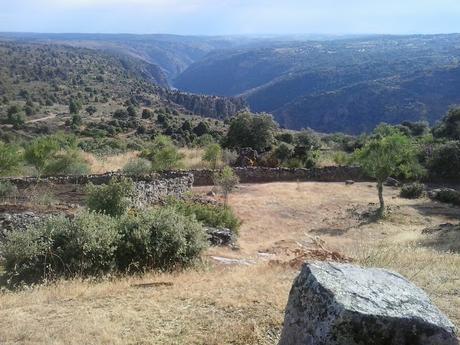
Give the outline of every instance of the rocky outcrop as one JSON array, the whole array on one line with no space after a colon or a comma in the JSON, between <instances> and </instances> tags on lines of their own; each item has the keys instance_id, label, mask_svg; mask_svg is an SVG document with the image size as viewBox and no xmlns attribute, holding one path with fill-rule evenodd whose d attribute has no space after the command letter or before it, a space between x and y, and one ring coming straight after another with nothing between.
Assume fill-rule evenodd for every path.
<instances>
[{"instance_id":1,"label":"rocky outcrop","mask_svg":"<svg viewBox=\"0 0 460 345\"><path fill-rule=\"evenodd\" d=\"M286 309L284 327L279 345L452 345L458 345L454 331L454 326L430 301L425 293L400 275L381 269L366 269L348 264L320 262L305 265L293 284Z\"/></svg>"}]
</instances>

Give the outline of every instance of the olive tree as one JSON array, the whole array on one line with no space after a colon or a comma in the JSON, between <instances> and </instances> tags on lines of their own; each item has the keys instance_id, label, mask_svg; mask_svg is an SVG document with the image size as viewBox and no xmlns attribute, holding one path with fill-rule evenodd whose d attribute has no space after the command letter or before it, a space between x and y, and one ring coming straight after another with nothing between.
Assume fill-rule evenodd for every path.
<instances>
[{"instance_id":1,"label":"olive tree","mask_svg":"<svg viewBox=\"0 0 460 345\"><path fill-rule=\"evenodd\" d=\"M214 183L221 191L224 197L224 203L226 207L228 203L228 197L231 192L236 188L239 182L239 178L230 167L226 166L220 171L214 175Z\"/></svg>"},{"instance_id":2,"label":"olive tree","mask_svg":"<svg viewBox=\"0 0 460 345\"><path fill-rule=\"evenodd\" d=\"M217 168L222 157L222 149L220 145L215 143L207 146L203 155L203 160L209 163L212 170Z\"/></svg>"},{"instance_id":3,"label":"olive tree","mask_svg":"<svg viewBox=\"0 0 460 345\"><path fill-rule=\"evenodd\" d=\"M383 216L385 211L385 204L383 194L383 184L386 179L393 175L402 175L408 177L419 176L424 172L417 159L417 153L413 142L407 137L399 133L394 133L388 136L372 138L364 147L355 151L354 156L356 161L367 175L376 179L380 207L378 211L379 216Z\"/></svg>"}]
</instances>

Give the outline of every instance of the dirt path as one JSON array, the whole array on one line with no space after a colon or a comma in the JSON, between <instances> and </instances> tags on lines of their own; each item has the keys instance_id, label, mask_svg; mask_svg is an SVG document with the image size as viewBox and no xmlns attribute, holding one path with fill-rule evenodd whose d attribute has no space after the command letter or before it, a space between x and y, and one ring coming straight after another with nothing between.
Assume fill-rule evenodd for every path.
<instances>
[{"instance_id":1,"label":"dirt path","mask_svg":"<svg viewBox=\"0 0 460 345\"><path fill-rule=\"evenodd\" d=\"M58 115L54 113L47 116L39 118L26 121L26 124L30 124L44 121L55 118Z\"/></svg>"}]
</instances>

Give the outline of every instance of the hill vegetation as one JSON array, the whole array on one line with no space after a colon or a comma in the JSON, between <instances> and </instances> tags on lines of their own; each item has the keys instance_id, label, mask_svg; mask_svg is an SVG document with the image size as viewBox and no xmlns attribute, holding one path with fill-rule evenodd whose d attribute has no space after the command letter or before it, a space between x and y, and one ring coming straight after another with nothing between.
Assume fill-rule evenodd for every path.
<instances>
[{"instance_id":1,"label":"hill vegetation","mask_svg":"<svg viewBox=\"0 0 460 345\"><path fill-rule=\"evenodd\" d=\"M432 36L379 36L333 41L268 43L263 46L251 47L215 52L192 65L175 80L175 84L179 89L192 92L230 96L241 95L247 100L253 110L272 113L280 124L288 128L295 129L310 127L318 131L329 132L339 131L353 133L370 132L380 121L396 124L406 120L414 121L425 120L433 123L452 105L460 103L460 95L456 91L460 83L459 65L460 35L436 35Z\"/></svg>"}]
</instances>

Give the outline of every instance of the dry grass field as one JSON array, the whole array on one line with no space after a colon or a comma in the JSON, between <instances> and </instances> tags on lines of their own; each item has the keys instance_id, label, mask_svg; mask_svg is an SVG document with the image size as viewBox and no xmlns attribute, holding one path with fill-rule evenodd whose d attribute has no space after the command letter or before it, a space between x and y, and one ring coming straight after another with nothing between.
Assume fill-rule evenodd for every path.
<instances>
[{"instance_id":1,"label":"dry grass field","mask_svg":"<svg viewBox=\"0 0 460 345\"><path fill-rule=\"evenodd\" d=\"M137 277L120 277L98 282L67 281L17 292L4 292L0 294L0 344L204 344L209 345L232 344L276 344L282 327L283 313L292 281L296 274L295 256L310 249L337 251L364 265L387 267L400 272L427 291L434 301L451 319L456 325L460 327L460 276L459 233L447 233L422 234L422 229L447 222L459 223L460 209L443 204L434 203L427 199L413 200L399 199L397 189L388 188L384 191L392 213L384 220L373 223L364 215L376 200L375 185L368 183L360 183L350 186L339 183L275 183L255 185L242 185L230 199L231 205L243 221L239 239L240 251L211 247L203 257L203 265L195 270L174 274L148 274ZM251 260L249 265L223 266L212 258L217 257ZM206 193L211 188L198 188L197 193Z\"/></svg>"}]
</instances>

